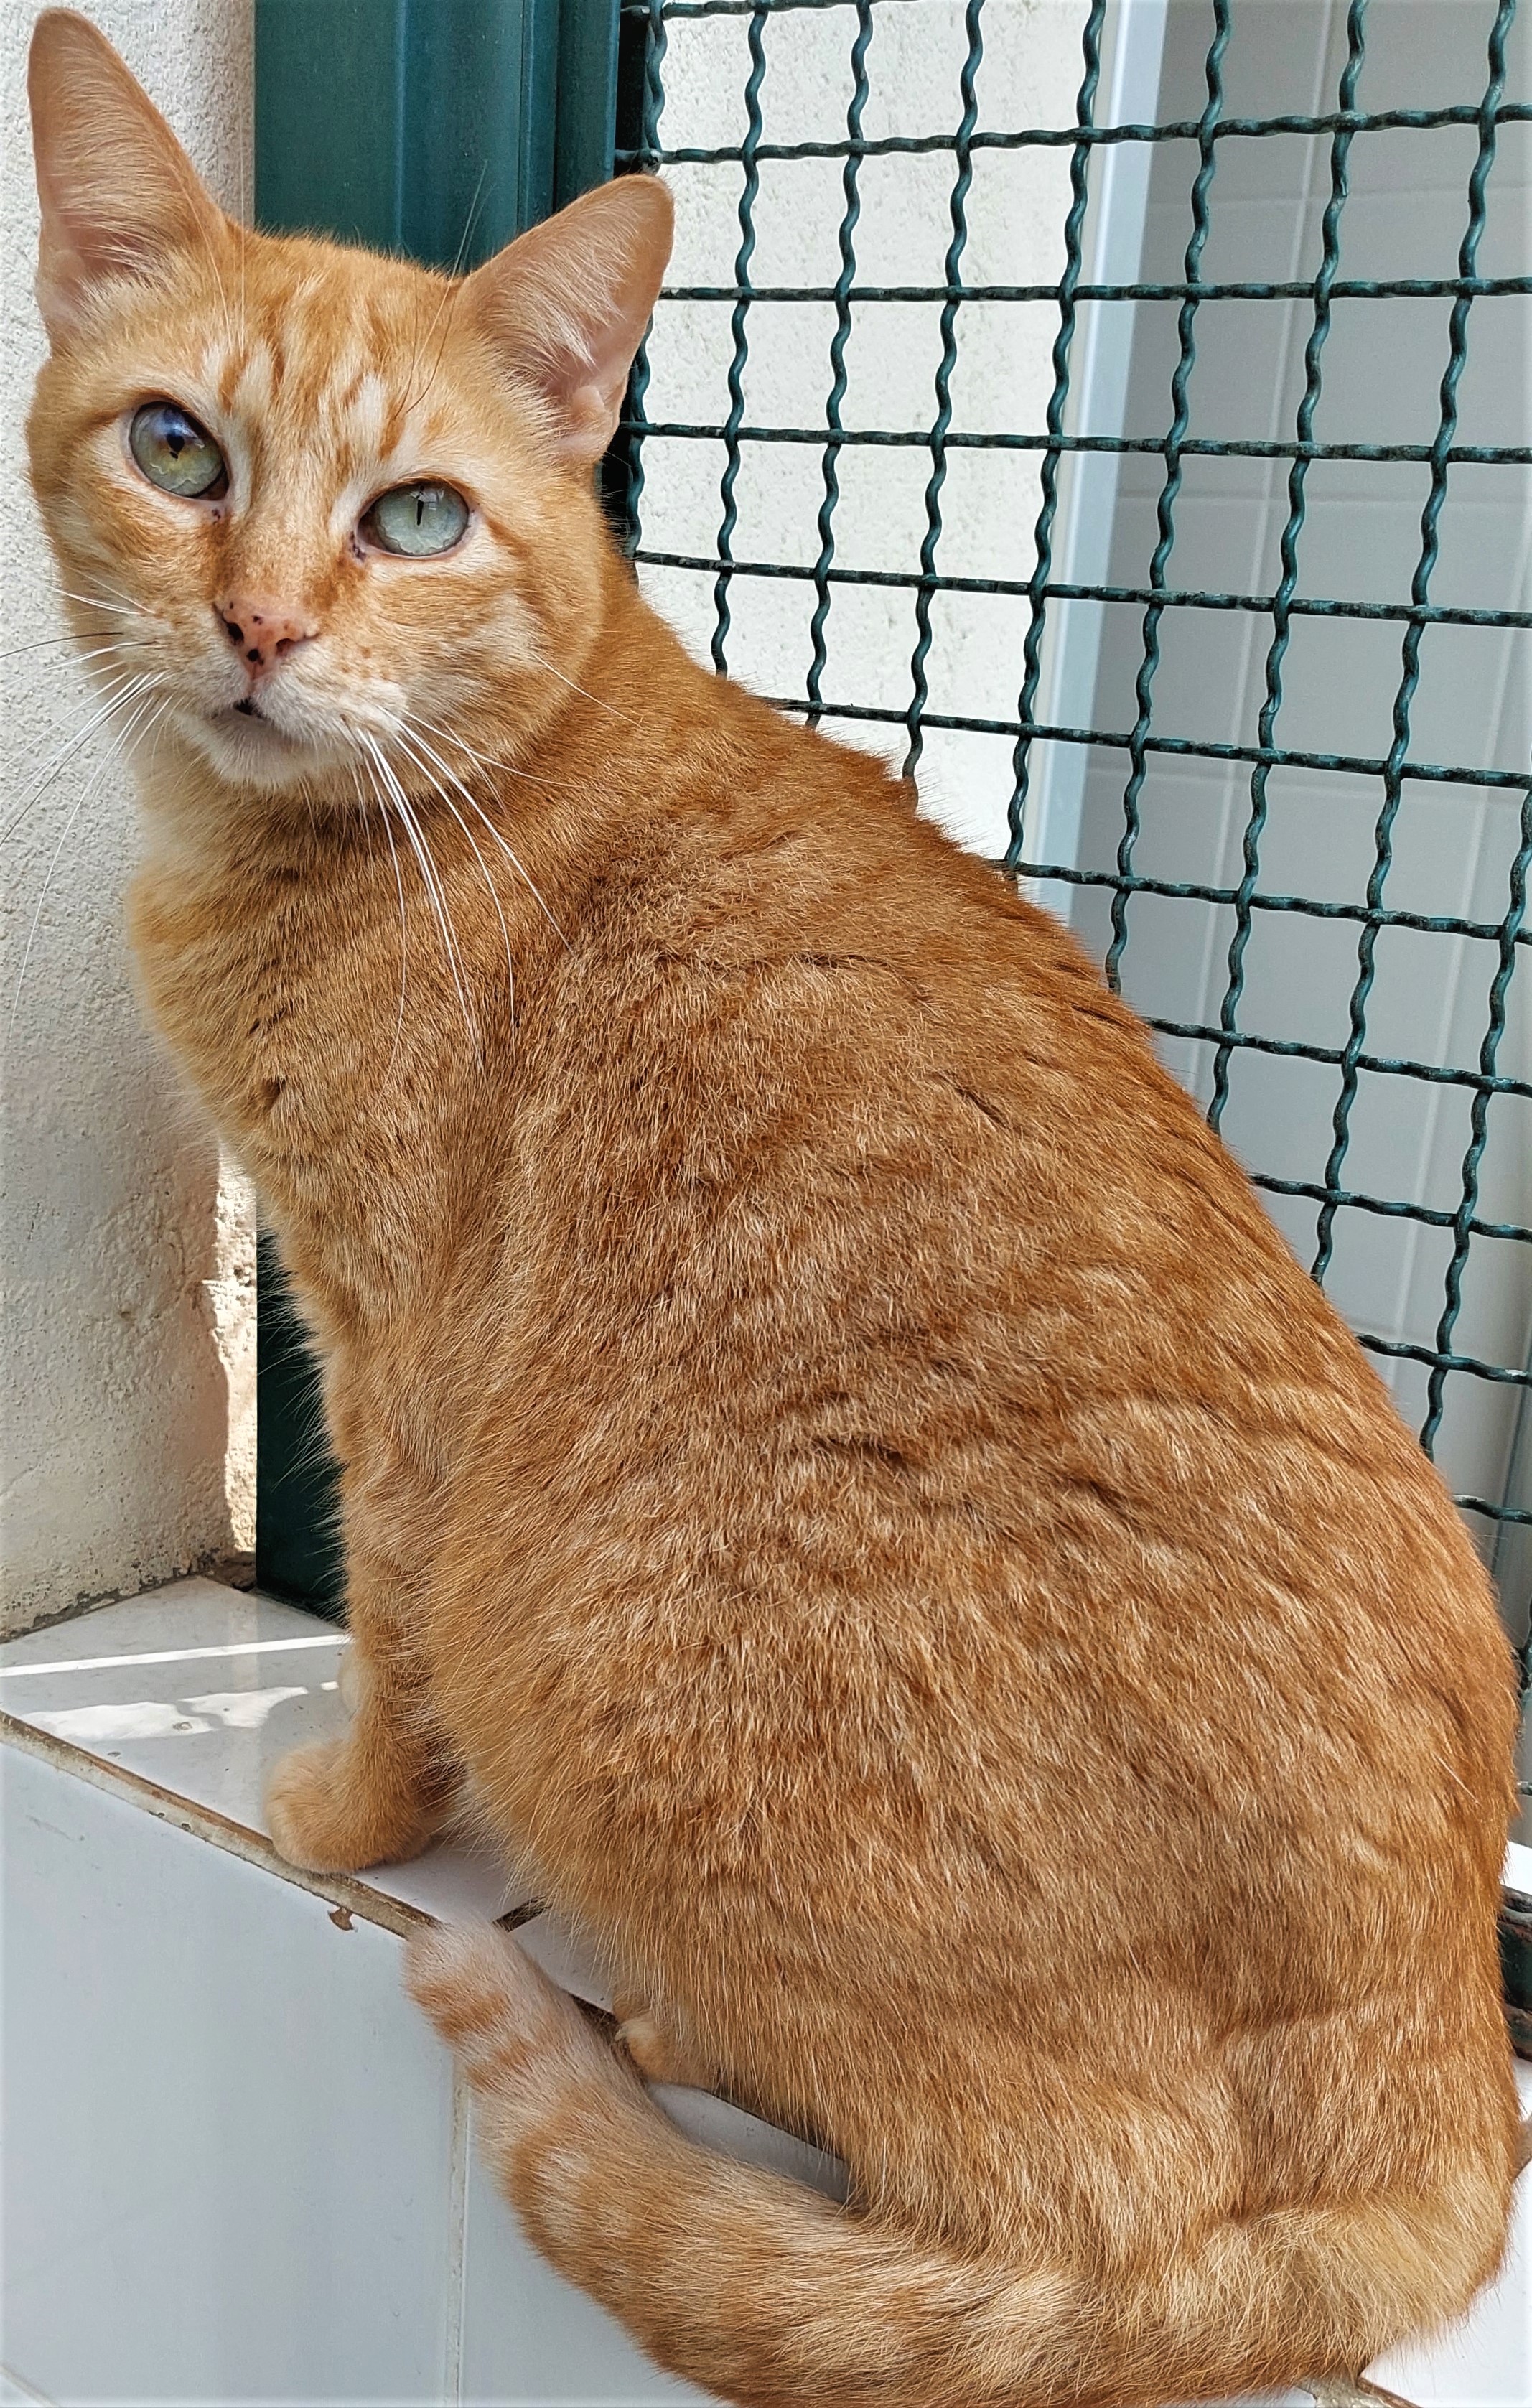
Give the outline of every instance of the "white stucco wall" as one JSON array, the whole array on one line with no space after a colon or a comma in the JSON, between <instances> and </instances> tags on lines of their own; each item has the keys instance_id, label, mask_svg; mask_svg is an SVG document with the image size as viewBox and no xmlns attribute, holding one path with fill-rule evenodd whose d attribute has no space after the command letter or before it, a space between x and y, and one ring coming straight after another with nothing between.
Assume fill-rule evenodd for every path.
<instances>
[{"instance_id":1,"label":"white stucco wall","mask_svg":"<svg viewBox=\"0 0 1532 2408\"><path fill-rule=\"evenodd\" d=\"M237 1179L221 1179L217 1148L140 1019L128 986L120 900L136 840L127 778L97 737L32 801L52 758L94 709L86 677L61 642L52 570L25 483L21 425L44 345L31 294L37 222L24 99L25 50L38 0L7 0L0 11L0 106L3 109L4 338L0 357L7 661L1 724L3 947L0 1018L7 1059L2 1243L7 1288L2 1627L19 1630L93 1598L130 1591L249 1543L253 1431L251 1211ZM236 209L251 186L252 0L88 0L88 10L139 74L220 198Z\"/></svg>"}]
</instances>

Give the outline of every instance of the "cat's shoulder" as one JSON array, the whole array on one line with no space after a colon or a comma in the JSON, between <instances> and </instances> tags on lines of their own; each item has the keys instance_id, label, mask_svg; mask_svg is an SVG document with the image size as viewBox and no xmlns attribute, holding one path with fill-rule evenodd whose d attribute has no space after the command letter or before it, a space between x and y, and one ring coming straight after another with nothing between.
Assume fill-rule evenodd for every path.
<instances>
[{"instance_id":1,"label":"cat's shoulder","mask_svg":"<svg viewBox=\"0 0 1532 2408\"><path fill-rule=\"evenodd\" d=\"M915 975L923 964L934 992L955 970L1004 984L1057 979L1100 1001L1109 1019L1125 1018L1084 954L1054 919L1024 897L993 862L959 845L919 809L915 788L881 760L825 738L725 687L716 723L674 763L594 865L591 896L592 939L696 963L740 966L802 939L807 949L852 959L875 946Z\"/></svg>"}]
</instances>

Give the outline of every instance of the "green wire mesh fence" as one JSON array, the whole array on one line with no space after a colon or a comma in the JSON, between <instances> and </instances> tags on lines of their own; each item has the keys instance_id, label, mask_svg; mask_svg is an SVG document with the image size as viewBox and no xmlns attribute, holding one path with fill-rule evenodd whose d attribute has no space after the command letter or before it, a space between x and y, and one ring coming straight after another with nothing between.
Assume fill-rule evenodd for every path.
<instances>
[{"instance_id":1,"label":"green wire mesh fence","mask_svg":"<svg viewBox=\"0 0 1532 2408\"><path fill-rule=\"evenodd\" d=\"M734 665L769 692L796 660L802 686L772 698L887 751L912 775L940 736L1005 751L1004 810L984 850L1067 911L1243 1158L1315 1279L1333 1283L1345 1232L1396 1224L1413 1248L1414 1320L1370 1310L1363 1274L1339 1297L1431 1451L1474 1469L1460 1496L1522 1638L1522 1570L1532 1558L1532 1024L1527 1014L1532 784L1527 763L1527 260L1525 31L1513 0L1456 0L1451 28L1463 90L1441 89L1425 49L1413 57L1392 0L1287 6L1282 55L1313 50L1314 105L1264 115L1231 107L1230 65L1255 36L1258 0L1173 0L1154 98L1138 118L1107 108L1106 51L1124 55L1132 0L1081 0L1071 11L1073 122L1013 124L1027 26L1000 0L952 8L947 79L910 73L912 23L930 0L623 0L618 170L665 168L680 204L680 264L705 253L687 227L730 223L733 268L668 286L632 380L612 490L639 567L721 672ZM966 280L977 175L994 153L1052 154L1053 270L1025 281ZM1284 276L1207 273L1231 157L1253 163L1224 213L1247 224L1265 164L1309 145L1313 242ZM1456 249L1427 274L1343 274L1359 159L1425 185ZM975 427L954 400L966 346L982 345L998 304L1052 322L1045 404ZM1238 312L1250 342L1281 306L1296 329L1277 425L1263 435L1219 427L1236 339L1199 410L1199 354ZM1412 478L1411 548L1366 546L1367 494L1353 490L1346 572L1356 598L1312 590L1313 511L1339 476ZM943 508L969 456L1029 455L1035 484L1004 489L1012 573L958 574ZM880 310L935 316L925 423L896 424L848 382ZM1332 750L1294 726L1294 661L1339 660L1364 637L1373 649L1374 740ZM1229 565L1181 525L1213 506L1193 477L1268 478L1268 574L1195 580L1176 557ZM1220 737L1178 726L1162 673L1171 641L1208 651L1207 681L1240 640L1254 724ZM987 654L1014 701L939 709L940 614L981 600L1010 611ZM927 222L947 192L940 273L912 281L858 265L901 160ZM1300 975L1261 1002L1250 982L1260 931L1324 923L1350 967L1326 973L1328 1025L1315 1028ZM1470 909L1437 910L1398 859L1443 800L1478 828ZM1451 1165L1441 1177L1367 1177L1356 1129L1408 1086ZM1262 1067L1324 1080L1296 1160L1273 1161L1258 1101L1229 1125L1238 1079ZM1207 963L1200 1008L1175 1012L1134 969L1156 912L1187 910ZM1375 423L1337 434L1324 379L1343 307L1384 304L1363 380ZM848 478L905 478L919 462L923 529L905 508L897 537L838 552ZM1408 937L1408 983L1472 999L1419 1052L1379 1041L1379 1015ZM768 178L781 213L819 214L817 274L752 281ZM872 599L906 691L830 674L838 615ZM1128 397L1113 424L1092 423L1080 397L1082 353L1107 325L1133 327ZM816 44L784 78L790 108L831 81L844 131L767 127L771 70L807 13ZM1095 234L1114 151L1138 177L1148 234L1121 274ZM754 516L776 541L741 546L756 462L796 446L819 477ZM1071 487L1096 461L1125 481L1095 492L1114 541L1059 559ZM1169 824L1219 778L1223 836L1198 857L1196 812L1174 876L1155 866L1155 812ZM1474 569L1485 543L1443 542L1448 494L1511 532L1509 574ZM1078 720L1049 714L1069 609L1094 628ZM740 602L765 581L787 590L787 640L740 648ZM1422 677L1478 693L1465 642L1493 649L1497 699L1444 720ZM1490 319L1498 419L1465 423L1465 373ZM796 380L755 368L764 335L791 322ZM1346 833L1310 842L1307 866L1283 838L1283 810ZM1436 758L1417 732L1425 706L1464 739ZM655 377L668 359L666 394L692 394L690 415L656 408ZM877 126L879 48L893 39L890 97ZM720 61L735 66L730 122L719 122ZM1049 781L1076 795L1073 815L1038 806ZM986 46L999 33L1005 59L985 97Z\"/></svg>"}]
</instances>

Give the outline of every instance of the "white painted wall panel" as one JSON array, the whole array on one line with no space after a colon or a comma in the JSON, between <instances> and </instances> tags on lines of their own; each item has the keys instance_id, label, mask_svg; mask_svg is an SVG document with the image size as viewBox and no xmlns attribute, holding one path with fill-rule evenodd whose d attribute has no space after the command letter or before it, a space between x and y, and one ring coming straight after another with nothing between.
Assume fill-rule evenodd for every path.
<instances>
[{"instance_id":1,"label":"white painted wall panel","mask_svg":"<svg viewBox=\"0 0 1532 2408\"><path fill-rule=\"evenodd\" d=\"M456 2241L452 2190L452 2082L447 2057L398 1984L398 1939L360 1918L338 1929L324 1900L59 1770L8 1748L0 1752L5 1810L5 2362L62 2408L136 2400L159 2403L422 2401L445 2396Z\"/></svg>"}]
</instances>

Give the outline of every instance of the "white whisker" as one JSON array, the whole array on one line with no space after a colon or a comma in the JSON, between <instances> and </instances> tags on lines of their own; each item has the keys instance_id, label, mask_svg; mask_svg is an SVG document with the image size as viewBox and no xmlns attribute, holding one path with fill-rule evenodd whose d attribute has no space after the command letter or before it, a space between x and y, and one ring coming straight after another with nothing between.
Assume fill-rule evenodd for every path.
<instances>
[{"instance_id":1,"label":"white whisker","mask_svg":"<svg viewBox=\"0 0 1532 2408\"><path fill-rule=\"evenodd\" d=\"M422 739L412 738L404 723L398 722L393 731L396 740L405 744L432 786L461 827L481 870L500 924L505 947L511 1010L514 1013L515 969L509 931L494 881L471 831L437 778L424 761Z\"/></svg>"},{"instance_id":2,"label":"white whisker","mask_svg":"<svg viewBox=\"0 0 1532 2408\"><path fill-rule=\"evenodd\" d=\"M409 730L412 742L442 776L446 777L480 819L512 867L525 884L546 918L567 950L570 942L544 897L512 847L472 793L441 758L421 731L422 724L429 726L430 723L414 723Z\"/></svg>"},{"instance_id":3,"label":"white whisker","mask_svg":"<svg viewBox=\"0 0 1532 2408\"><path fill-rule=\"evenodd\" d=\"M437 768L449 779L478 815L532 894L539 908L567 950L569 939L525 867L503 834L465 786L441 759L422 733L422 729L462 742L430 722L417 721L412 724L415 740L422 747ZM481 759L468 746L464 748L475 760ZM485 763L486 767L505 766Z\"/></svg>"},{"instance_id":4,"label":"white whisker","mask_svg":"<svg viewBox=\"0 0 1532 2408\"><path fill-rule=\"evenodd\" d=\"M408 945L408 924L401 869L389 819L386 797L379 790L372 764L365 754L359 752L356 766L358 800L370 833L370 818L361 785L360 769L366 768L389 848L398 902L400 927L400 988L394 1043L384 1078L385 1086L392 1077L401 1043L406 1006ZM347 734L355 736L348 725Z\"/></svg>"},{"instance_id":5,"label":"white whisker","mask_svg":"<svg viewBox=\"0 0 1532 2408\"><path fill-rule=\"evenodd\" d=\"M360 731L362 742L374 762L395 808L416 860L441 934L447 963L464 1016L465 1029L476 1054L481 1054L481 1040L470 1008L461 958L453 937L444 890L439 884L439 872L400 782L373 737L365 730Z\"/></svg>"},{"instance_id":6,"label":"white whisker","mask_svg":"<svg viewBox=\"0 0 1532 2408\"><path fill-rule=\"evenodd\" d=\"M128 651L151 648L147 642L141 643L130 640L117 640L77 654L76 658L83 664L124 653ZM124 663L124 674L128 666ZM115 674L118 672L107 672L104 674Z\"/></svg>"},{"instance_id":7,"label":"white whisker","mask_svg":"<svg viewBox=\"0 0 1532 2408\"><path fill-rule=\"evenodd\" d=\"M569 791L575 781L558 778L544 772L531 772L502 757L483 755L459 735L439 724L417 718L412 724L459 749L477 765L487 769L494 770L546 792Z\"/></svg>"},{"instance_id":8,"label":"white whisker","mask_svg":"<svg viewBox=\"0 0 1532 2408\"><path fill-rule=\"evenodd\" d=\"M108 595L98 593L82 594L57 585L50 589L63 599L74 601L85 607L98 609L112 614L139 618L142 614L131 597L119 592Z\"/></svg>"},{"instance_id":9,"label":"white whisker","mask_svg":"<svg viewBox=\"0 0 1532 2408\"><path fill-rule=\"evenodd\" d=\"M66 841L83 808L100 783L111 763L124 753L131 739L150 711L162 713L168 706L151 694L139 696L131 720L118 733L112 748L98 763L72 806L49 863L31 922L18 974L7 1028L7 1046L12 1037L27 970L47 897Z\"/></svg>"},{"instance_id":10,"label":"white whisker","mask_svg":"<svg viewBox=\"0 0 1532 2408\"><path fill-rule=\"evenodd\" d=\"M551 782L502 759L483 755L455 733L435 723L417 718L412 724L453 744L477 765L488 769L494 769L539 787Z\"/></svg>"},{"instance_id":11,"label":"white whisker","mask_svg":"<svg viewBox=\"0 0 1532 2408\"><path fill-rule=\"evenodd\" d=\"M535 666L552 677L573 693L611 716L626 721L631 720L631 715L613 704L591 694L540 655L534 652L527 656Z\"/></svg>"},{"instance_id":12,"label":"white whisker","mask_svg":"<svg viewBox=\"0 0 1532 2408\"><path fill-rule=\"evenodd\" d=\"M161 682L157 673L141 671L122 671L118 691L109 696L83 725L50 759L33 790L0 833L0 843L7 842L30 813L44 792L95 731L116 712L143 691Z\"/></svg>"},{"instance_id":13,"label":"white whisker","mask_svg":"<svg viewBox=\"0 0 1532 2408\"><path fill-rule=\"evenodd\" d=\"M38 649L78 644L82 638L82 634L69 632L49 637L36 638L0 652L0 661L7 660ZM102 628L83 630L83 640L109 635L110 629ZM142 647L141 643L136 645L133 639L114 638L115 648L121 650ZM100 656L93 652L79 656L88 659Z\"/></svg>"}]
</instances>

